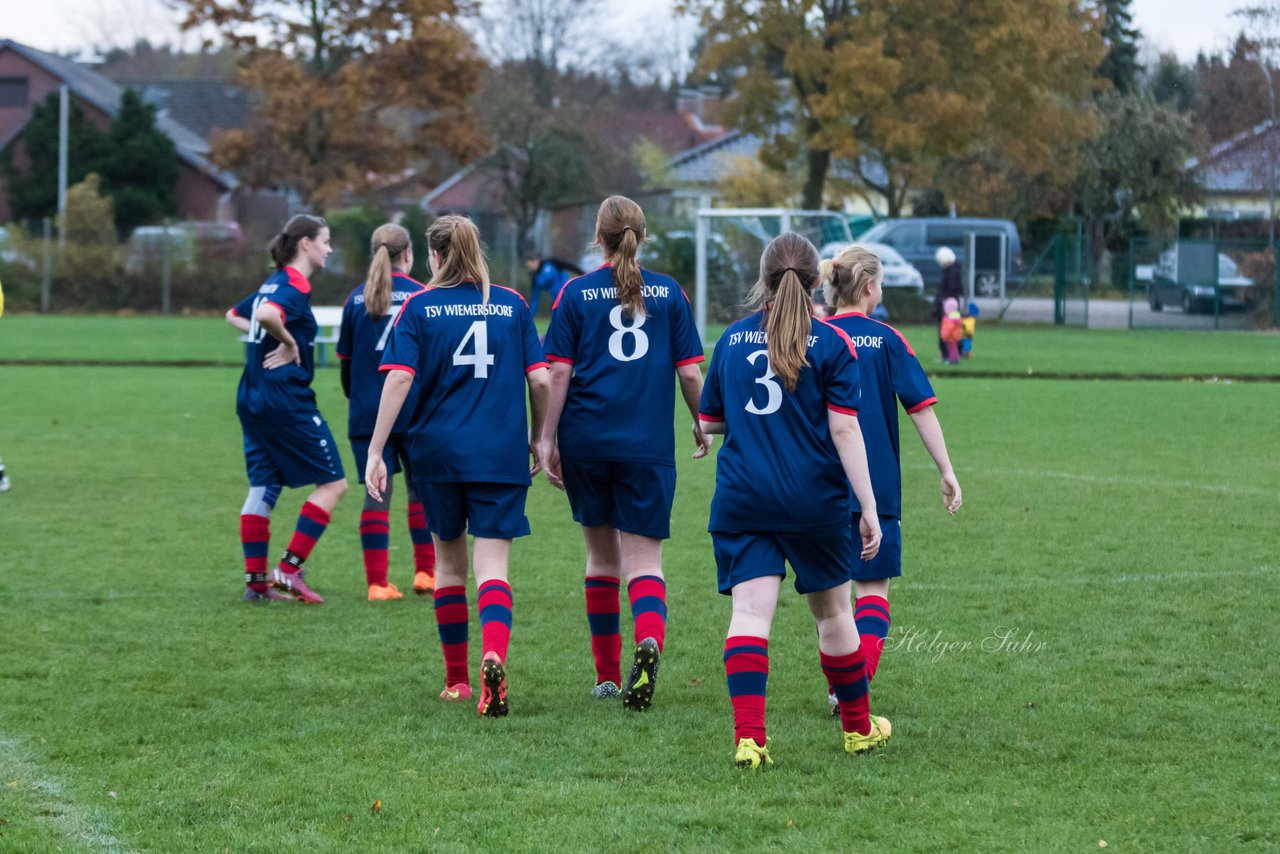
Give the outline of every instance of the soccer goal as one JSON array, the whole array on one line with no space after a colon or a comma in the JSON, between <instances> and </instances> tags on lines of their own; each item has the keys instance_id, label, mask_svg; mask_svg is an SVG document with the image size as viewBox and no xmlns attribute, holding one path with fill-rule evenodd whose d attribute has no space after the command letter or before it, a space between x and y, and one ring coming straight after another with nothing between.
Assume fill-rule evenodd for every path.
<instances>
[{"instance_id":1,"label":"soccer goal","mask_svg":"<svg viewBox=\"0 0 1280 854\"><path fill-rule=\"evenodd\" d=\"M758 277L760 255L767 243L784 232L792 231L807 237L820 251L834 244L847 244L854 240L845 215L839 212L772 208L701 208L696 213L696 231L695 316L699 334L705 342L708 323L727 323L744 314L747 292Z\"/></svg>"}]
</instances>

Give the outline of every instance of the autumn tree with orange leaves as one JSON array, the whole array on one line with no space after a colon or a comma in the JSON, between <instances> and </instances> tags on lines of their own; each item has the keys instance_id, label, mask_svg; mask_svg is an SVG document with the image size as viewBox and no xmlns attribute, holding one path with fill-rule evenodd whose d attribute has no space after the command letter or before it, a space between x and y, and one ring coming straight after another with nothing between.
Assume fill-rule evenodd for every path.
<instances>
[{"instance_id":1,"label":"autumn tree with orange leaves","mask_svg":"<svg viewBox=\"0 0 1280 854\"><path fill-rule=\"evenodd\" d=\"M258 96L248 127L224 132L213 140L213 159L254 187L287 186L295 188L318 210L337 203L346 192L359 193L410 164L443 155L465 161L483 149L483 139L468 106L485 64L459 20L477 11L469 0L324 0L182 0L177 4L186 10L184 30L212 28L233 48L245 54L239 79Z\"/></svg>"},{"instance_id":2,"label":"autumn tree with orange leaves","mask_svg":"<svg viewBox=\"0 0 1280 854\"><path fill-rule=\"evenodd\" d=\"M842 175L883 200L890 217L900 214L913 190L933 189L979 202L994 190L1006 191L1010 182L1045 185L1045 193L1070 186L1074 173L1072 151L1097 131L1092 96L1104 47L1097 4L1053 0L702 0L687 4L701 9L707 34L699 69L729 84L737 96L729 105L731 123L766 140L761 157L777 169L801 161L806 169L802 205L821 208L830 179Z\"/></svg>"}]
</instances>

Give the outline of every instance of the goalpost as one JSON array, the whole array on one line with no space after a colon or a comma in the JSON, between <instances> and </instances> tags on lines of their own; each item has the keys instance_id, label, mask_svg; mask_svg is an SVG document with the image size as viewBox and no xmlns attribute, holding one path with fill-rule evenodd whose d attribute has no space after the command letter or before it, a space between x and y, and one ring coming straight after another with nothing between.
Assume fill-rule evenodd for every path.
<instances>
[{"instance_id":1,"label":"goalpost","mask_svg":"<svg viewBox=\"0 0 1280 854\"><path fill-rule=\"evenodd\" d=\"M782 233L794 231L803 235L821 249L824 244L835 242L849 243L854 240L846 217L842 212L779 208L700 208L696 214L696 232L695 319L699 334L705 342L710 306L715 291L716 321L729 320L743 301L745 290L756 279L760 255L767 243Z\"/></svg>"}]
</instances>

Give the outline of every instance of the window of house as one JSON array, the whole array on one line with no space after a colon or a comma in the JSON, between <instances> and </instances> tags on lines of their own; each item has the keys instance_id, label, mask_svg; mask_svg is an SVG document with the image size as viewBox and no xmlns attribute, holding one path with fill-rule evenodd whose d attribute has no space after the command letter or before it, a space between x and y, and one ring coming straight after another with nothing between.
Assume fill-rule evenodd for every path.
<instances>
[{"instance_id":1,"label":"window of house","mask_svg":"<svg viewBox=\"0 0 1280 854\"><path fill-rule=\"evenodd\" d=\"M0 108L9 107L26 107L29 102L29 80L25 77L0 77Z\"/></svg>"}]
</instances>

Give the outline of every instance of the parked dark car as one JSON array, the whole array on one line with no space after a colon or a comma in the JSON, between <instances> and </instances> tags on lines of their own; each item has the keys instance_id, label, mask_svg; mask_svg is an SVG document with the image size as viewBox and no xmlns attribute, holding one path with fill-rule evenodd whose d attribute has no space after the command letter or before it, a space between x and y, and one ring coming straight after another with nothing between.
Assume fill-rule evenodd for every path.
<instances>
[{"instance_id":1,"label":"parked dark car","mask_svg":"<svg viewBox=\"0 0 1280 854\"><path fill-rule=\"evenodd\" d=\"M963 270L967 270L966 253L970 234L989 236L1004 234L1007 238L1006 283L1008 289L1015 290L1023 283L1021 242L1015 224L1008 220L969 218L913 218L885 220L873 226L859 237L859 242L875 242L890 245L921 273L928 289L934 288L941 277L941 269L934 256L940 247L945 246L953 250ZM974 290L981 295L994 295L998 289L996 277L979 275Z\"/></svg>"},{"instance_id":2,"label":"parked dark car","mask_svg":"<svg viewBox=\"0 0 1280 854\"><path fill-rule=\"evenodd\" d=\"M1148 287L1148 300L1152 311L1160 311L1167 305L1181 306L1185 313L1213 312L1216 288L1220 307L1226 309L1245 308L1255 282L1241 274L1236 262L1225 253L1218 253L1214 243L1185 241L1175 244L1160 255L1152 271L1151 281Z\"/></svg>"}]
</instances>

